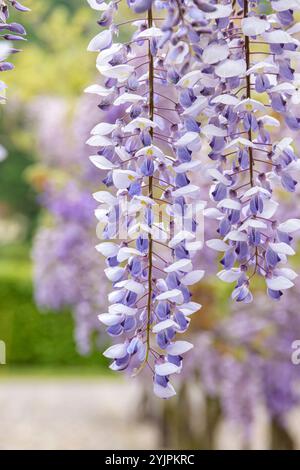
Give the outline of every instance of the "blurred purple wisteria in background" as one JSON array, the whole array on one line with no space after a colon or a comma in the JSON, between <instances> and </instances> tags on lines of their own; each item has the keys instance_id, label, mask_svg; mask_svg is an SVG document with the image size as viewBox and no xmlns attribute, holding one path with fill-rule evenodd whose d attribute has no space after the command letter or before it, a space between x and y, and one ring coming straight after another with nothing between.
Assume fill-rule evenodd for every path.
<instances>
[{"instance_id":1,"label":"blurred purple wisteria in background","mask_svg":"<svg viewBox=\"0 0 300 470\"><path fill-rule=\"evenodd\" d=\"M70 118L67 103L60 99L46 97L38 100L31 110L32 119L37 122L37 144L45 177L40 196L40 202L47 211L45 221L37 232L34 244L33 253L35 270L34 275L36 298L39 307L58 310L69 306L73 311L76 327L75 336L78 348L81 353L86 354L90 351L92 334L96 331L98 338L98 347L100 346L101 330L97 316L104 307L107 293L107 286L102 265L96 255L95 249L96 239L94 235L94 212L96 205L91 196L91 191L97 187L99 177L93 174L84 143L90 128L104 114L98 109L90 110L90 100L86 97L79 102L74 114Z\"/></svg>"}]
</instances>

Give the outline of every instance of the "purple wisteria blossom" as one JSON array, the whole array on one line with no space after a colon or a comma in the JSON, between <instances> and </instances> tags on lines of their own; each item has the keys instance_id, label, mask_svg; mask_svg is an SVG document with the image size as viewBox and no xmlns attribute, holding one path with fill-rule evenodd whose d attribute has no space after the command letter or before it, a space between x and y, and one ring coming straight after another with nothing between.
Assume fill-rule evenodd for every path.
<instances>
[{"instance_id":1,"label":"purple wisteria blossom","mask_svg":"<svg viewBox=\"0 0 300 470\"><path fill-rule=\"evenodd\" d=\"M88 50L98 53L97 68L101 75L101 83L90 86L86 91L97 96L99 109L122 109L121 117L110 123L101 122L93 128L88 144L96 150L90 158L93 164L106 173L103 182L109 190L95 192L94 197L101 204L95 212L99 221L98 236L105 240L96 247L106 258L106 276L113 284L114 290L109 296L109 312L99 315L109 334L121 341L104 353L113 360L111 369L140 371L147 364L153 372L155 394L166 399L175 393L168 376L181 370L182 354L192 347L189 343L175 340L175 334L187 331L190 314L199 310L200 305L191 301L189 286L201 281L204 272L195 268L191 258L203 247L197 236L199 226L191 208L197 204L200 192L191 175L200 171L214 182L208 194L213 204L205 210L206 218L217 221L219 237L207 241L207 247L222 253L221 263L224 268L217 275L223 282L236 283L231 297L239 302L250 303L253 298L250 288L251 281L257 273L265 279L269 297L276 300L295 283L296 273L286 265L288 256L295 254L292 244L295 231L300 230L300 218L280 219L276 216L281 192L294 193L300 164L291 137L277 138L276 130L281 126L281 118L292 133L300 128L297 106L299 102L299 77L293 68L298 52L299 43L295 36L299 29L294 20L294 11L299 10L298 2L264 1L205 2L182 0L167 1L127 0L127 6L139 17L117 24L113 19L119 8L119 1L87 0L91 7L100 14L99 25L105 28L88 44ZM130 23L135 29L128 43L117 42L119 30ZM189 222L189 229L177 230L177 222L182 219ZM152 343L152 336L156 336L156 348ZM207 154L211 163L205 164Z\"/></svg>"},{"instance_id":2,"label":"purple wisteria blossom","mask_svg":"<svg viewBox=\"0 0 300 470\"><path fill-rule=\"evenodd\" d=\"M289 256L295 254L292 244L294 232L300 229L300 219L279 220L276 216L278 201L277 193L281 191L295 192L299 163L291 137L272 141L272 128L278 128L281 124L274 114L278 113L292 131L300 128L297 106L298 99L298 76L293 68L293 63L298 54L299 42L294 36L298 31L298 26L294 21L294 11L300 9L297 2L269 1L258 1L231 2L216 5L217 11L212 13L210 26L213 31L207 38L207 44L200 44L204 49L202 57L207 66L202 70L208 79L215 80L214 95L210 97L210 105L214 107L214 112L202 130L208 139L210 147L209 157L216 163L207 172L214 181L210 194L211 199L218 207L207 209L207 216L217 220L220 238L209 240L207 246L224 254L221 261L224 269L217 274L224 282L236 282L232 297L239 302L251 302L250 282L256 273L265 278L268 294L272 299L279 300L284 290L292 288L296 273L285 265Z\"/></svg>"},{"instance_id":3,"label":"purple wisteria blossom","mask_svg":"<svg viewBox=\"0 0 300 470\"><path fill-rule=\"evenodd\" d=\"M10 62L8 61L8 57L12 54L20 52L21 50L14 47L12 42L17 41L25 41L26 32L25 28L21 24L14 22L9 23L10 7L23 12L30 10L15 0L0 0L0 72L4 72L12 70L15 66ZM4 81L0 80L0 104L5 103L6 99L5 94L7 86ZM0 162L6 159L7 153L4 147L0 144Z\"/></svg>"},{"instance_id":4,"label":"purple wisteria blossom","mask_svg":"<svg viewBox=\"0 0 300 470\"><path fill-rule=\"evenodd\" d=\"M11 70L14 68L13 64L7 61L8 56L15 53L20 52L20 49L14 48L13 43L15 41L24 41L26 34L26 30L21 24L13 22L9 22L10 11L9 7L15 8L17 10L25 12L30 10L18 2L14 0L1 0L0 5L0 39L2 40L0 43L0 72ZM6 87L5 83L1 81L0 84L0 92L2 96L2 94ZM5 98L1 96L1 101Z\"/></svg>"},{"instance_id":5,"label":"purple wisteria blossom","mask_svg":"<svg viewBox=\"0 0 300 470\"><path fill-rule=\"evenodd\" d=\"M191 50L190 35L194 44L199 38L198 27L205 19L203 10L198 10L202 19L195 29L193 9L187 8L190 17L186 20L182 6L191 2L137 1L127 2L132 11L144 15L132 21L135 31L129 42L124 44L113 41L119 30L129 22L113 24L113 13L118 10L118 2L88 1L92 8L103 13L98 23L106 27L89 43L88 50L98 52L97 66L103 81L88 88L86 92L97 95L99 108L124 107L123 116L112 124L101 122L92 130L92 135L87 144L97 149L90 158L96 167L107 172L103 182L111 191L98 191L93 195L100 205L96 212L104 241L96 249L106 257L106 276L113 283L114 291L110 294L108 313L99 314L99 320L107 326L107 332L119 340L103 354L112 360L111 370L133 370L135 374L148 365L153 373L154 391L159 397L168 398L174 395L175 391L169 380L170 375L179 373L182 367L182 356L193 347L188 341L177 340L175 335L186 331L190 322L190 316L202 307L191 299L190 286L200 281L204 272L193 267L192 258L203 245L197 234L198 226L194 209L203 209L204 204L199 201L199 187L191 182L191 173L199 169L202 163L195 157L201 148L199 125L195 118L208 102L206 98L195 101L195 97L186 90L187 78L181 79L190 66L189 59ZM154 16L154 5L161 13L161 17Z\"/></svg>"}]
</instances>

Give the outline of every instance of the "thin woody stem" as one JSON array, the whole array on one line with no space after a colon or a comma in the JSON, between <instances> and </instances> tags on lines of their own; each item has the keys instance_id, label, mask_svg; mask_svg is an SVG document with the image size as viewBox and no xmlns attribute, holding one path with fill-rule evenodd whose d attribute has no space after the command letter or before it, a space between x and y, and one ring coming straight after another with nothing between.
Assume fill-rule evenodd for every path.
<instances>
[{"instance_id":1,"label":"thin woody stem","mask_svg":"<svg viewBox=\"0 0 300 470\"><path fill-rule=\"evenodd\" d=\"M148 275L148 287L147 310L147 316L146 339L146 350L145 363L148 363L149 352L150 348L150 333L151 321L152 299L152 294L153 288L152 281L153 259L153 240L150 232L148 235L148 256L149 260ZM154 63L153 56L151 50L150 41L148 45L149 67L149 118L152 122L154 118ZM153 176L149 176L149 197L153 200ZM153 24L153 20L152 7L148 11L148 28L151 28ZM150 130L150 134L153 140L154 128L153 130L153 126Z\"/></svg>"},{"instance_id":2,"label":"thin woody stem","mask_svg":"<svg viewBox=\"0 0 300 470\"><path fill-rule=\"evenodd\" d=\"M254 185L254 163L253 152L252 147L249 147L250 172L250 182L252 188ZM246 62L247 72L250 67L250 45L251 47L249 36L245 35L245 50ZM251 100L251 78L250 74L246 74L246 86L247 98ZM244 18L248 18L249 8L249 2L248 0L244 0ZM248 132L248 138L252 143L252 130L250 125L250 128Z\"/></svg>"}]
</instances>

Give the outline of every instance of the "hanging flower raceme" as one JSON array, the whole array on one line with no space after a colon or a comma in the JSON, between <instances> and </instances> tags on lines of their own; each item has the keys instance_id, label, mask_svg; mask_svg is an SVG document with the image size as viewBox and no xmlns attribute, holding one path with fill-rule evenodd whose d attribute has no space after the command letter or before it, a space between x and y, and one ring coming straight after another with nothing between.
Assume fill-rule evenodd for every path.
<instances>
[{"instance_id":1,"label":"hanging flower raceme","mask_svg":"<svg viewBox=\"0 0 300 470\"><path fill-rule=\"evenodd\" d=\"M112 124L101 122L93 129L88 144L96 150L90 158L96 167L107 173L103 182L110 191L101 190L93 195L100 204L95 213L99 221L98 234L103 240L96 249L106 257L106 276L113 284L114 290L110 293L108 313L99 314L99 320L107 326L107 332L118 340L104 354L113 361L110 367L114 370L132 369L135 373L147 366L152 370L155 394L163 398L171 397L175 391L169 380L170 375L180 373L183 355L193 346L189 342L176 339L176 335L186 331L190 322L190 316L202 307L191 299L190 286L201 280L205 272L193 269L192 256L202 247L201 228L197 218L204 205L199 199L199 188L190 181L190 173L199 167L199 161L195 157L201 146L198 124L193 116L199 108L198 104L193 108L194 97L182 85L183 66L188 71L189 53L185 15L179 4L188 2L156 2L164 14L166 10L169 15L156 18L153 13L152 1L127 1L134 13L145 13L138 20L129 22L136 28L132 38L125 44L115 42L114 38L125 23L119 25L113 24L113 14L118 8L118 0L107 3L97 0L87 0L91 7L103 13L98 25L109 27L100 32L89 44L88 50L98 52L97 68L103 78L102 83L89 87L86 92L96 94L99 108L116 107L122 111L122 117ZM177 40L170 40L182 34L183 41L179 49Z\"/></svg>"},{"instance_id":2,"label":"hanging flower raceme","mask_svg":"<svg viewBox=\"0 0 300 470\"><path fill-rule=\"evenodd\" d=\"M269 297L279 300L283 291L293 286L293 281L297 274L286 266L287 257L295 253L291 245L294 232L300 228L300 219L278 221L276 217L277 202L275 194L282 190L294 193L299 163L290 136L277 141L271 141L272 131L281 125L275 113L280 114L291 131L300 129L299 110L297 106L299 78L292 66L299 53L299 42L293 35L299 31L299 25L294 23L294 10L300 8L298 3L293 1L246 1L216 5L217 11L211 14L210 28L214 31L201 57L207 63L206 74L217 81L214 93L210 100L214 113L203 130L210 143L210 158L217 163L207 171L214 181L210 196L218 206L207 210L207 216L217 220L220 238L209 240L206 245L224 254L221 260L224 269L217 276L225 282L236 282L232 297L238 301L251 302L252 295L249 289L250 281L256 273L265 278Z\"/></svg>"},{"instance_id":3,"label":"hanging flower raceme","mask_svg":"<svg viewBox=\"0 0 300 470\"><path fill-rule=\"evenodd\" d=\"M2 41L0 43L0 70L1 72L10 70L14 68L13 64L7 61L8 55L15 53L20 52L20 50L13 47L12 42L15 41L24 41L25 39L26 32L24 28L21 24L13 22L9 23L9 8L10 6L20 11L28 11L30 10L18 2L13 0L1 0L0 5L0 37ZM0 93L2 94L6 87L5 83L1 81L0 84ZM0 99L5 99L2 95Z\"/></svg>"},{"instance_id":4,"label":"hanging flower raceme","mask_svg":"<svg viewBox=\"0 0 300 470\"><path fill-rule=\"evenodd\" d=\"M1 38L0 47L0 72L5 72L13 69L14 67L12 63L7 60L10 54L16 53L21 50L14 48L13 41L20 41L25 40L26 31L21 24L13 22L9 23L9 7L12 7L20 11L28 11L30 10L15 0L0 0L0 40ZM6 103L5 92L7 87L4 81L0 80L0 103ZM0 144L0 162L6 158L7 153L4 147Z\"/></svg>"}]
</instances>

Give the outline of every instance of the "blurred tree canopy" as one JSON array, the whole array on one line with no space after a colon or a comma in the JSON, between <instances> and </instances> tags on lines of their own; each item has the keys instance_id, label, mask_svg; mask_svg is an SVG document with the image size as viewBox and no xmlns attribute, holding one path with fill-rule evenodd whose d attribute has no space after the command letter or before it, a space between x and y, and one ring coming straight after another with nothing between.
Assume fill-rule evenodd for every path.
<instances>
[{"instance_id":1,"label":"blurred tree canopy","mask_svg":"<svg viewBox=\"0 0 300 470\"><path fill-rule=\"evenodd\" d=\"M22 14L15 12L13 20L21 22L26 28L28 41L24 44L22 54L13 55L15 69L2 75L8 86L7 96L8 104L0 108L0 143L7 148L9 155L6 161L0 163L0 214L15 213L25 215L29 223L28 236L32 235L38 211L34 192L23 176L26 168L36 160L34 131L26 113L26 107L41 95L58 95L70 100L75 99L82 94L84 88L91 82L96 73L94 55L86 53L86 48L90 39L98 30L95 18L95 14L84 0L50 0L39 2L32 0L27 0L25 5L32 9L30 13Z\"/></svg>"},{"instance_id":2,"label":"blurred tree canopy","mask_svg":"<svg viewBox=\"0 0 300 470\"><path fill-rule=\"evenodd\" d=\"M94 55L86 53L86 47L93 34L97 32L97 27L93 11L89 8L85 1L79 0L49 0L45 2L37 2L33 0L29 0L25 3L33 10L25 15L16 15L26 28L28 35L28 41L24 47L24 52L15 56L14 61L16 68L12 73L5 75L9 86L8 95L16 96L22 100L28 100L38 95L45 94L63 95L69 97L81 95L82 91L95 72Z\"/></svg>"}]
</instances>

